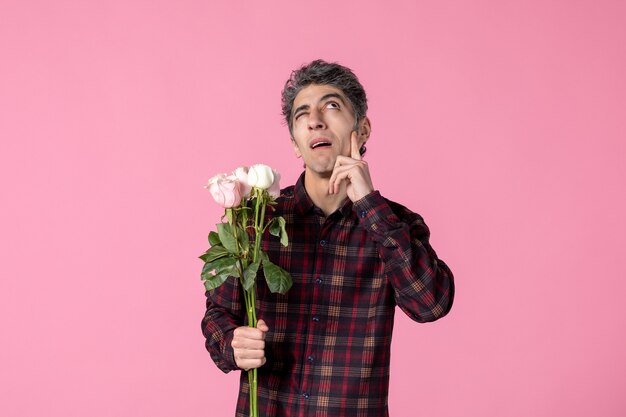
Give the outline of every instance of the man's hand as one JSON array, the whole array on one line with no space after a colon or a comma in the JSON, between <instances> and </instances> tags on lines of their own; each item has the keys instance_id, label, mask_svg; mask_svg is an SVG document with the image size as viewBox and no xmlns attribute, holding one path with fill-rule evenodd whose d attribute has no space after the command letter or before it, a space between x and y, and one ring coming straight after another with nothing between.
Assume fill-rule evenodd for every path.
<instances>
[{"instance_id":1,"label":"man's hand","mask_svg":"<svg viewBox=\"0 0 626 417\"><path fill-rule=\"evenodd\" d=\"M359 146L356 131L353 131L351 137L351 157L342 156L338 156L329 182L329 194L335 194L339 192L340 186L342 181L346 181L346 188L347 194L351 201L356 202L370 193L374 190L367 163L363 161L359 150Z\"/></svg>"},{"instance_id":2,"label":"man's hand","mask_svg":"<svg viewBox=\"0 0 626 417\"><path fill-rule=\"evenodd\" d=\"M256 329L245 325L235 329L233 338L231 345L233 348L235 361L238 367L247 371L248 370L261 367L266 361L264 350L265 344L265 335L269 329L264 320L258 320Z\"/></svg>"}]
</instances>

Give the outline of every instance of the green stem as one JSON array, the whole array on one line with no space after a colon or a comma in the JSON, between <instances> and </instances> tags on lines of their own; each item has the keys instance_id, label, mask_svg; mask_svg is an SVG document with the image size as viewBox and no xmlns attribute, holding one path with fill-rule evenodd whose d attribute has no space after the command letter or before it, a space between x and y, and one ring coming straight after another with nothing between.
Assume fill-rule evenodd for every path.
<instances>
[{"instance_id":1,"label":"green stem","mask_svg":"<svg viewBox=\"0 0 626 417\"><path fill-rule=\"evenodd\" d=\"M254 191L257 197L256 205L255 210L255 240L253 258L255 263L258 258L260 247L260 243L262 235L264 230L265 212L266 206L265 195L265 191L260 189L255 188ZM261 214L259 217L259 207L261 210Z\"/></svg>"},{"instance_id":2,"label":"green stem","mask_svg":"<svg viewBox=\"0 0 626 417\"><path fill-rule=\"evenodd\" d=\"M256 263L258 258L258 249L260 238L258 231L259 219L259 211L261 200L260 190L254 187L253 191L256 198L255 211L254 232L255 230L255 241L253 251L253 262Z\"/></svg>"},{"instance_id":3,"label":"green stem","mask_svg":"<svg viewBox=\"0 0 626 417\"><path fill-rule=\"evenodd\" d=\"M258 417L258 411L257 392L258 388L257 373L257 368L248 371L249 390L250 400L250 413L251 417ZM256 328L257 323L255 303L255 295L256 283L249 291L244 290L244 295L248 319L248 326Z\"/></svg>"},{"instance_id":4,"label":"green stem","mask_svg":"<svg viewBox=\"0 0 626 417\"><path fill-rule=\"evenodd\" d=\"M249 291L244 290L244 297L248 318L248 325L255 328L257 324L255 302L255 293L256 285L255 283ZM258 417L257 390L258 385L256 368L248 371L250 395L250 411L252 417ZM239 258L238 267L240 270L240 275L242 278L245 270L244 263L242 258L237 234L237 211L233 209L228 209L228 215L236 245L237 253Z\"/></svg>"},{"instance_id":5,"label":"green stem","mask_svg":"<svg viewBox=\"0 0 626 417\"><path fill-rule=\"evenodd\" d=\"M265 195L264 191L254 187L253 192L256 198L254 228L255 238L252 263L256 263L259 258L261 238L264 230L265 210L266 206ZM248 326L256 328L257 324L256 307L256 282L248 291L244 290L244 296L248 321ZM258 417L258 400L257 396L258 382L257 377L258 373L256 368L248 371L248 375L250 400L250 415L253 417ZM244 214L245 221L243 227L247 226L247 215Z\"/></svg>"},{"instance_id":6,"label":"green stem","mask_svg":"<svg viewBox=\"0 0 626 417\"><path fill-rule=\"evenodd\" d=\"M247 261L245 264L241 256L240 246L239 246L237 230L237 211L234 209L227 209L230 213L229 217L231 226L231 228L236 245L237 254L238 260L238 265L240 272L240 277L243 277L245 269L247 266Z\"/></svg>"}]
</instances>

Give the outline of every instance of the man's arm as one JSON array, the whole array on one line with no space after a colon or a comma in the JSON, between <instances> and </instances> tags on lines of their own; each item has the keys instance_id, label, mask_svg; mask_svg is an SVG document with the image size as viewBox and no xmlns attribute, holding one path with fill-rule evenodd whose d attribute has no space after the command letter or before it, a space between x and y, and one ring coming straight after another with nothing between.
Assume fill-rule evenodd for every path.
<instances>
[{"instance_id":1,"label":"man's arm","mask_svg":"<svg viewBox=\"0 0 626 417\"><path fill-rule=\"evenodd\" d=\"M207 302L207 308L202 323L202 328L206 341L206 347L218 368L227 373L233 370L242 369L246 370L262 366L266 361L264 350L265 346L265 335L269 329L264 320L259 320L256 328L244 326L242 316L243 310L240 300L241 289L237 279L230 277L217 289L206 292Z\"/></svg>"},{"instance_id":2,"label":"man's arm","mask_svg":"<svg viewBox=\"0 0 626 417\"><path fill-rule=\"evenodd\" d=\"M439 259L429 242L430 231L420 216L397 204L388 202L374 189L367 164L360 155L357 132L353 130L351 138L351 157L338 156L334 170L329 181L329 194L338 193L341 182L347 181L347 194L354 204L354 209L373 239L378 245L380 255L384 261L388 279L393 287L396 303L414 320L420 322L433 321L446 315L452 306L454 295L454 285L452 273L445 263Z\"/></svg>"},{"instance_id":3,"label":"man's arm","mask_svg":"<svg viewBox=\"0 0 626 417\"><path fill-rule=\"evenodd\" d=\"M454 285L453 274L445 263L439 259L429 242L430 233L421 216L399 205L388 201L375 191L355 203L354 209L372 238L378 245L380 255L385 263L386 276L393 288L396 302L407 315L417 322L428 322L436 320L444 316L450 311L454 296Z\"/></svg>"},{"instance_id":4,"label":"man's arm","mask_svg":"<svg viewBox=\"0 0 626 417\"><path fill-rule=\"evenodd\" d=\"M240 289L238 280L229 277L221 286L213 290L206 292L206 311L201 324L203 333L206 339L205 345L211 357L219 369L226 373L231 371L239 369L235 361L232 343L235 329L243 324L242 314L244 309L243 309L240 298Z\"/></svg>"}]
</instances>

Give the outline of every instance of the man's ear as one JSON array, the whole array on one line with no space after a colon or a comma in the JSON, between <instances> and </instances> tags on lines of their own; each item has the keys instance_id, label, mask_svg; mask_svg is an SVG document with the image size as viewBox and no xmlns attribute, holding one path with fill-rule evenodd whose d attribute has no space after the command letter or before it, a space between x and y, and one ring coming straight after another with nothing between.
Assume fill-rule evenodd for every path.
<instances>
[{"instance_id":1,"label":"man's ear","mask_svg":"<svg viewBox=\"0 0 626 417\"><path fill-rule=\"evenodd\" d=\"M371 133L371 123L368 117L363 117L361 121L359 123L358 138L360 142L361 145L365 143L369 138Z\"/></svg>"},{"instance_id":2,"label":"man's ear","mask_svg":"<svg viewBox=\"0 0 626 417\"><path fill-rule=\"evenodd\" d=\"M369 140L371 132L371 123L368 117L363 117L359 124L358 134L359 146L362 146Z\"/></svg>"},{"instance_id":3,"label":"man's ear","mask_svg":"<svg viewBox=\"0 0 626 417\"><path fill-rule=\"evenodd\" d=\"M295 154L297 158L301 158L302 156L301 152L298 145L297 144L293 137L291 139L294 151Z\"/></svg>"}]
</instances>

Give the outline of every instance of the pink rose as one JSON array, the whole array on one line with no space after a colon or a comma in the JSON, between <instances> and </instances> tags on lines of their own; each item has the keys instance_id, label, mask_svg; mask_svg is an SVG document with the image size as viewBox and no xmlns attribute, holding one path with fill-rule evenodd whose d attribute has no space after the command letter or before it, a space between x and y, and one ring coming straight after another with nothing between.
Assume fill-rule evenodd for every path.
<instances>
[{"instance_id":1,"label":"pink rose","mask_svg":"<svg viewBox=\"0 0 626 417\"><path fill-rule=\"evenodd\" d=\"M252 187L248 183L248 167L243 166L237 168L232 174L239 180L240 186L241 194L243 198L249 198Z\"/></svg>"},{"instance_id":2,"label":"pink rose","mask_svg":"<svg viewBox=\"0 0 626 417\"><path fill-rule=\"evenodd\" d=\"M281 177L278 171L272 169L274 178L272 185L268 188L268 192L271 197L275 199L279 197L280 195L280 179Z\"/></svg>"},{"instance_id":3,"label":"pink rose","mask_svg":"<svg viewBox=\"0 0 626 417\"><path fill-rule=\"evenodd\" d=\"M221 206L225 208L230 208L238 206L242 199L240 183L234 175L227 176L226 174L219 174L209 179L207 186L205 186L210 192L215 201Z\"/></svg>"}]
</instances>

